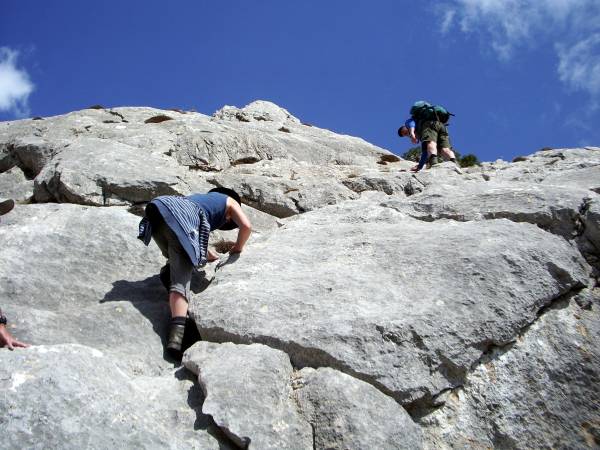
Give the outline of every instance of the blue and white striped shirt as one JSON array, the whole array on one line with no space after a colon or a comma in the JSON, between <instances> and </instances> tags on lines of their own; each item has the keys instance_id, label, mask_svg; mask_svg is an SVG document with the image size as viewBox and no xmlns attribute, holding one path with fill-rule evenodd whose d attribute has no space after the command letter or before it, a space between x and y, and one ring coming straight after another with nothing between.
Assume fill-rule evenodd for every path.
<instances>
[{"instance_id":1,"label":"blue and white striped shirt","mask_svg":"<svg viewBox=\"0 0 600 450\"><path fill-rule=\"evenodd\" d=\"M206 264L208 243L211 227L206 217L203 209L197 204L185 197L177 196L160 196L151 201L157 207L167 224L177 236L180 243L188 255L194 266L202 266ZM152 231L150 222L146 217L140 222L138 238L142 239L147 246L149 243Z\"/></svg>"},{"instance_id":2,"label":"blue and white striped shirt","mask_svg":"<svg viewBox=\"0 0 600 450\"><path fill-rule=\"evenodd\" d=\"M160 202L167 207L178 223L186 234L194 250L196 262L195 266L202 266L206 264L207 256L207 251L210 229L210 225L205 217L203 210L196 204L184 197L174 196L161 196L154 199L153 202Z\"/></svg>"}]
</instances>

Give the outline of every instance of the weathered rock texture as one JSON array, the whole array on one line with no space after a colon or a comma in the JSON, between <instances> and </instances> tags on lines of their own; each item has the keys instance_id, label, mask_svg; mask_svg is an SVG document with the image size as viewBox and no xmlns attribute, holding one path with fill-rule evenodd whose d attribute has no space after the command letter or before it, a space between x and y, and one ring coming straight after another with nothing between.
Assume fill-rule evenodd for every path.
<instances>
[{"instance_id":1,"label":"weathered rock texture","mask_svg":"<svg viewBox=\"0 0 600 450\"><path fill-rule=\"evenodd\" d=\"M469 369L490 346L507 343L523 328L535 320L540 310L562 296L581 288L587 283L587 265L577 250L560 237L549 234L537 227L504 219L466 222L446 221L424 222L409 218L376 203L386 198L375 196L305 214L288 223L267 239L248 249L243 259L220 270L210 289L192 301L193 315L206 338L213 341L261 342L289 352L295 366L331 366L368 381L404 404L427 399L463 381ZM283 274L277 267L287 268Z\"/></svg>"},{"instance_id":2,"label":"weathered rock texture","mask_svg":"<svg viewBox=\"0 0 600 450\"><path fill-rule=\"evenodd\" d=\"M586 448L600 445L599 388L600 148L545 150L509 163L498 161L460 170L448 162L414 175L408 171L412 164L364 141L307 125L285 110L269 102L255 102L243 108L225 107L211 116L186 111L145 108L88 109L56 117L0 123L0 197L13 197L18 204L0 223L0 306L9 317L9 332L34 346L12 352L0 348L0 423L6 448L330 448ZM154 243L147 247L135 239L139 218L147 201L157 195L198 193L220 185L238 189L255 230L243 253L207 266L194 278L190 312L203 340L187 351L184 360L189 371L162 355L169 317L168 297L157 275L164 261ZM214 232L210 244L225 253L236 232Z\"/></svg>"},{"instance_id":3,"label":"weathered rock texture","mask_svg":"<svg viewBox=\"0 0 600 450\"><path fill-rule=\"evenodd\" d=\"M33 189L34 185L33 181L27 179L22 170L15 166L14 168L0 174L0 191L5 198L11 198L17 202L27 202L33 195Z\"/></svg>"},{"instance_id":4,"label":"weathered rock texture","mask_svg":"<svg viewBox=\"0 0 600 450\"><path fill-rule=\"evenodd\" d=\"M184 360L185 366L196 374L206 397L203 407L203 412L213 417L216 423L242 448L251 444L253 448L268 449L278 449L287 448L308 449L312 448L312 436L310 424L302 418L296 406L291 385L293 369L288 356L284 353L259 344L245 346L199 342L186 352Z\"/></svg>"},{"instance_id":5,"label":"weathered rock texture","mask_svg":"<svg viewBox=\"0 0 600 450\"><path fill-rule=\"evenodd\" d=\"M3 448L58 448L71 449L94 448L174 448L213 449L234 448L211 437L220 434L209 417L201 414L202 395L185 376L178 372L153 377L145 376L132 377L119 369L109 357L99 350L76 344L40 345L25 351L3 352L0 368L0 400L2 411Z\"/></svg>"},{"instance_id":6,"label":"weathered rock texture","mask_svg":"<svg viewBox=\"0 0 600 450\"><path fill-rule=\"evenodd\" d=\"M480 448L576 448L597 447L600 436L599 410L600 400L600 370L595 362L600 356L600 324L597 304L600 299L596 297L587 300L596 303L593 309L579 307L577 302L560 301L525 333L507 347L493 349L471 372L465 385L445 394L445 405L422 420L425 430L431 430L427 447L432 449L473 447Z\"/></svg>"},{"instance_id":7,"label":"weathered rock texture","mask_svg":"<svg viewBox=\"0 0 600 450\"><path fill-rule=\"evenodd\" d=\"M295 372L286 353L258 344L242 345L199 342L185 353L183 361L185 366L197 375L206 398L202 411L215 418L215 422L241 447L250 446L262 449L360 448L413 449L422 448L422 432L400 405L368 384L330 368L313 369L307 368Z\"/></svg>"},{"instance_id":8,"label":"weathered rock texture","mask_svg":"<svg viewBox=\"0 0 600 450\"><path fill-rule=\"evenodd\" d=\"M315 448L348 448L415 449L422 448L422 434L420 429L400 405L368 384L333 369L327 368L314 369L305 368L298 372L297 385L297 395L301 409L313 427Z\"/></svg>"}]
</instances>

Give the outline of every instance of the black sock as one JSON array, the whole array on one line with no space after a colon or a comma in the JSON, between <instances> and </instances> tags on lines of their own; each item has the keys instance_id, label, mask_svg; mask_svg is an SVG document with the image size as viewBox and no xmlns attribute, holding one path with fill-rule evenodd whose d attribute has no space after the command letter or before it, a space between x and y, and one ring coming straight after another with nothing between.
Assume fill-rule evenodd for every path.
<instances>
[{"instance_id":1,"label":"black sock","mask_svg":"<svg viewBox=\"0 0 600 450\"><path fill-rule=\"evenodd\" d=\"M450 161L454 163L456 163L456 159L454 158L450 158Z\"/></svg>"},{"instance_id":2,"label":"black sock","mask_svg":"<svg viewBox=\"0 0 600 450\"><path fill-rule=\"evenodd\" d=\"M180 325L185 326L186 322L186 317L184 316L178 316L176 317L172 317L171 320L171 325Z\"/></svg>"}]
</instances>

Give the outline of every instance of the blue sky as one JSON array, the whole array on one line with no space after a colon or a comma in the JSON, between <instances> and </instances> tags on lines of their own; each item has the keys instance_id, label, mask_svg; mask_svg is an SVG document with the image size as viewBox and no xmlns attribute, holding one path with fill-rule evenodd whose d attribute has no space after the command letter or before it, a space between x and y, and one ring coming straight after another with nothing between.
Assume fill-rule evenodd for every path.
<instances>
[{"instance_id":1,"label":"blue sky","mask_svg":"<svg viewBox=\"0 0 600 450\"><path fill-rule=\"evenodd\" d=\"M411 146L407 139L400 140L395 133L414 101L423 99L443 105L456 114L449 129L454 146L462 153L475 153L481 160L510 159L546 147L600 146L600 0L447 0L434 3L402 0L281 2L272 0L215 2L184 0L173 2L146 0L88 2L79 0L36 1L30 0L3 0L0 9L0 120L61 114L93 105L195 109L208 115L225 105L243 106L257 99L272 100L309 124L356 136L400 154Z\"/></svg>"}]
</instances>

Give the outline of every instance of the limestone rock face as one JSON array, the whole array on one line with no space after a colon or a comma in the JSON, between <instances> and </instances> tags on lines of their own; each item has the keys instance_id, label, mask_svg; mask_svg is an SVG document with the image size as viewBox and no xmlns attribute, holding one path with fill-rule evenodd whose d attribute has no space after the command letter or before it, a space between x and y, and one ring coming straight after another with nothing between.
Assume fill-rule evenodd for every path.
<instances>
[{"instance_id":1,"label":"limestone rock face","mask_svg":"<svg viewBox=\"0 0 600 450\"><path fill-rule=\"evenodd\" d=\"M17 202L28 202L33 196L34 185L33 181L27 179L22 170L17 167L13 167L13 168L0 174L0 191L5 198L11 198Z\"/></svg>"},{"instance_id":2,"label":"limestone rock face","mask_svg":"<svg viewBox=\"0 0 600 450\"><path fill-rule=\"evenodd\" d=\"M428 437L427 448L462 448L469 446L480 448L585 448L597 446L600 433L597 407L600 403L600 369L590 362L599 358L600 318L598 312L598 293L584 292L581 296L593 296L594 308L583 309L575 302L561 301L514 343L506 347L495 349L474 368L463 387L447 393L444 406L424 419L425 433Z\"/></svg>"},{"instance_id":3,"label":"limestone rock face","mask_svg":"<svg viewBox=\"0 0 600 450\"><path fill-rule=\"evenodd\" d=\"M533 182L547 185L570 186L589 189L596 192L600 192L600 147L588 147L583 149L559 149L540 151L528 157L525 161L511 164L501 162L497 164L484 164L481 169L484 179Z\"/></svg>"},{"instance_id":4,"label":"limestone rock face","mask_svg":"<svg viewBox=\"0 0 600 450\"><path fill-rule=\"evenodd\" d=\"M578 251L560 237L551 235L532 225L502 219L477 222L436 221L424 222L406 217L377 203L382 197L377 196L306 213L277 230L267 239L248 249L240 260L221 269L210 288L198 298L192 297L192 314L206 339L217 341L260 342L287 351L296 366L329 366L356 376L375 385L404 404L434 397L440 392L463 382L468 370L490 346L508 343L523 328L535 320L540 310L562 296L587 284L588 267ZM285 266L285 274L274 269Z\"/></svg>"},{"instance_id":5,"label":"limestone rock face","mask_svg":"<svg viewBox=\"0 0 600 450\"><path fill-rule=\"evenodd\" d=\"M600 199L596 197L586 205L585 220L585 234L589 241L593 243L599 253L600 251Z\"/></svg>"},{"instance_id":6,"label":"limestone rock face","mask_svg":"<svg viewBox=\"0 0 600 450\"><path fill-rule=\"evenodd\" d=\"M213 114L216 119L227 120L237 122L275 122L279 124L300 125L300 120L293 116L286 110L270 102L258 100L252 103L243 108L238 108L230 106L225 106L221 109Z\"/></svg>"},{"instance_id":7,"label":"limestone rock face","mask_svg":"<svg viewBox=\"0 0 600 450\"><path fill-rule=\"evenodd\" d=\"M133 235L140 220L121 207L99 208L68 204L37 204L33 205L17 205L10 215L4 216L0 228L0 239L2 243L2 263L0 267L0 295L3 310L11 311L11 318L16 326L12 331L25 341L50 345L66 343L76 343L114 354L123 369L134 371L147 366L156 370L162 365L155 362L156 353L162 354L161 338L156 333L153 327L165 328L167 319L164 315L168 308L156 274L162 263L162 257L156 246L144 247ZM133 339L145 345L129 345Z\"/></svg>"},{"instance_id":8,"label":"limestone rock face","mask_svg":"<svg viewBox=\"0 0 600 450\"><path fill-rule=\"evenodd\" d=\"M0 368L0 406L2 410L2 429L5 434L2 447L11 448L46 448L80 449L85 448L166 448L221 449L236 448L213 439L207 431L219 434L208 417L195 410L202 402L202 393L196 391L192 382L183 375L154 377L132 377L119 369L110 358L98 350L77 344L39 345L25 351L3 352Z\"/></svg>"},{"instance_id":9,"label":"limestone rock face","mask_svg":"<svg viewBox=\"0 0 600 450\"><path fill-rule=\"evenodd\" d=\"M387 396L378 391L368 384L335 370L328 368L313 369L305 368L298 373L298 400L304 415L308 418L314 430L314 438L315 448L358 448L419 449L423 446L421 429L412 420L403 408Z\"/></svg>"},{"instance_id":10,"label":"limestone rock face","mask_svg":"<svg viewBox=\"0 0 600 450\"><path fill-rule=\"evenodd\" d=\"M335 166L322 166L303 163L294 163L287 160L277 160L273 161L262 161L251 166L244 165L233 168L226 173L209 178L211 183L223 186L230 186L243 196L244 200L250 205L276 217L283 218L309 211L331 204L350 199L355 199L360 196L340 182L349 169L345 167Z\"/></svg>"},{"instance_id":11,"label":"limestone rock face","mask_svg":"<svg viewBox=\"0 0 600 450\"><path fill-rule=\"evenodd\" d=\"M506 218L515 222L532 223L549 232L560 235L568 239L575 237L580 233L580 218L582 210L587 202L597 197L594 193L581 188L552 186L516 182L511 184L490 181L485 183L467 182L460 185L444 186L433 186L419 195L415 195L406 201L390 200L385 204L420 220L432 222L441 219L450 219L458 221L468 221Z\"/></svg>"},{"instance_id":12,"label":"limestone rock face","mask_svg":"<svg viewBox=\"0 0 600 450\"><path fill-rule=\"evenodd\" d=\"M599 391L600 147L539 151L511 163L499 161L461 170L449 161L415 174L409 171L413 164L359 138L344 136L307 124L273 103L258 100L242 108L227 106L210 116L194 112L140 107L104 108L99 106L54 117L0 123L0 198L13 198L17 206L0 221L0 306L9 319L8 332L33 347L0 352L0 421L6 448L170 448L329 449L370 448L592 448L600 445ZM146 203L157 195L205 192L217 185L237 189L254 230L242 254L227 255L237 231L213 231L210 243L221 258L194 273L185 346L203 338L185 352L184 367L163 353L170 316L168 297L158 275L165 261L154 243L146 248L135 236Z\"/></svg>"},{"instance_id":13,"label":"limestone rock face","mask_svg":"<svg viewBox=\"0 0 600 450\"><path fill-rule=\"evenodd\" d=\"M268 449L278 449L287 448L312 449L312 436L310 424L302 418L296 406L291 385L293 369L286 353L258 344L245 346L199 342L186 352L184 360L185 366L198 375L198 379L206 396L203 408L204 413L211 415L215 421L231 438L236 444L243 448L251 444L253 448Z\"/></svg>"},{"instance_id":14,"label":"limestone rock face","mask_svg":"<svg viewBox=\"0 0 600 450\"><path fill-rule=\"evenodd\" d=\"M360 165L374 165L384 159L395 159L391 153L359 139L304 125L287 111L269 102L258 101L242 109L226 107L209 117L196 113L177 111L164 111L148 108L89 109L43 120L8 122L0 127L0 170L4 171L16 166L36 179L35 199L39 202L53 201L95 205L132 204L147 201L160 194L187 194L206 187L207 176L213 172L222 172L225 177L236 176L235 172L228 176L227 169L240 164L251 164L266 160L280 159L317 165L328 164L333 166ZM348 191L342 184L336 187L331 188ZM338 195L338 199L347 199L348 195Z\"/></svg>"},{"instance_id":15,"label":"limestone rock face","mask_svg":"<svg viewBox=\"0 0 600 450\"><path fill-rule=\"evenodd\" d=\"M288 357L285 353L260 344L242 345L199 342L185 352L183 364L196 374L206 396L202 411L215 418L215 422L241 447L268 448L367 448L412 449L422 448L422 432L400 405L368 384L333 369L325 368L315 370L310 368L294 371Z\"/></svg>"},{"instance_id":16,"label":"limestone rock face","mask_svg":"<svg viewBox=\"0 0 600 450\"><path fill-rule=\"evenodd\" d=\"M182 181L178 176L178 167L176 163L164 155L149 154L141 156L138 149L129 145L93 138L81 138L53 158L53 164L45 167L36 179L36 199L101 206L114 204L125 205L146 201L160 195L173 195L185 193L186 189L178 186Z\"/></svg>"}]
</instances>

